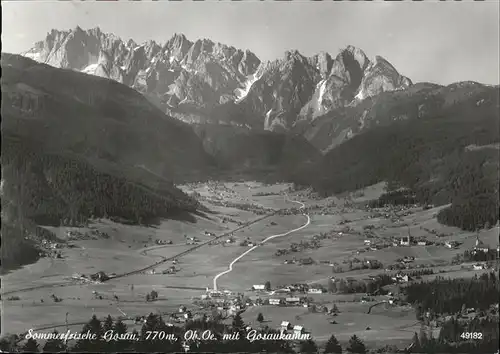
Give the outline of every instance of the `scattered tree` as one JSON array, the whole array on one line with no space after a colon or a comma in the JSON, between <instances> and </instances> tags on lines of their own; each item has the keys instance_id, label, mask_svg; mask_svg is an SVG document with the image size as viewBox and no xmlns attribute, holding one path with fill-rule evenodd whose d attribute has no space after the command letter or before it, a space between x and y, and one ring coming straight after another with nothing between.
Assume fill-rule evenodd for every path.
<instances>
[{"instance_id":1,"label":"scattered tree","mask_svg":"<svg viewBox=\"0 0 500 354\"><path fill-rule=\"evenodd\" d=\"M412 341L412 345L413 343L412 350L413 352L417 352L421 351L421 346L419 337L417 333L415 331Z\"/></svg>"},{"instance_id":2,"label":"scattered tree","mask_svg":"<svg viewBox=\"0 0 500 354\"><path fill-rule=\"evenodd\" d=\"M331 310L331 313L334 314L338 314L340 312L336 304L333 304L333 306Z\"/></svg>"},{"instance_id":3,"label":"scattered tree","mask_svg":"<svg viewBox=\"0 0 500 354\"><path fill-rule=\"evenodd\" d=\"M318 348L316 344L313 340L309 339L305 341L302 341L300 344L300 353L303 353L314 354L318 352Z\"/></svg>"},{"instance_id":4,"label":"scattered tree","mask_svg":"<svg viewBox=\"0 0 500 354\"><path fill-rule=\"evenodd\" d=\"M342 348L339 342L336 337L332 334L332 336L331 336L326 344L324 351L325 354L330 353L332 353L337 354L342 353Z\"/></svg>"},{"instance_id":5,"label":"scattered tree","mask_svg":"<svg viewBox=\"0 0 500 354\"><path fill-rule=\"evenodd\" d=\"M233 328L238 329L243 329L245 325L241 317L240 313L237 313L234 317L232 323Z\"/></svg>"},{"instance_id":6,"label":"scattered tree","mask_svg":"<svg viewBox=\"0 0 500 354\"><path fill-rule=\"evenodd\" d=\"M39 352L39 344L33 338L29 338L22 348L23 351L26 352L32 353Z\"/></svg>"},{"instance_id":7,"label":"scattered tree","mask_svg":"<svg viewBox=\"0 0 500 354\"><path fill-rule=\"evenodd\" d=\"M257 317L257 321L260 323L262 323L264 321L264 317L262 313L259 313Z\"/></svg>"},{"instance_id":8,"label":"scattered tree","mask_svg":"<svg viewBox=\"0 0 500 354\"><path fill-rule=\"evenodd\" d=\"M270 281L266 281L265 284L265 289L266 291L270 291L271 289L271 285Z\"/></svg>"},{"instance_id":9,"label":"scattered tree","mask_svg":"<svg viewBox=\"0 0 500 354\"><path fill-rule=\"evenodd\" d=\"M354 335L350 338L349 342L349 346L347 347L347 351L351 353L361 354L365 354L366 352L366 348L364 344L361 340L360 338L355 335Z\"/></svg>"},{"instance_id":10,"label":"scattered tree","mask_svg":"<svg viewBox=\"0 0 500 354\"><path fill-rule=\"evenodd\" d=\"M64 352L66 351L66 346L63 341L62 339L57 338L59 335L58 331L54 330L56 331L53 332L54 338L48 339L45 344L43 348L43 352L53 353Z\"/></svg>"},{"instance_id":11,"label":"scattered tree","mask_svg":"<svg viewBox=\"0 0 500 354\"><path fill-rule=\"evenodd\" d=\"M108 330L113 330L113 321L110 315L108 315L105 320L103 324L103 332L110 331Z\"/></svg>"}]
</instances>

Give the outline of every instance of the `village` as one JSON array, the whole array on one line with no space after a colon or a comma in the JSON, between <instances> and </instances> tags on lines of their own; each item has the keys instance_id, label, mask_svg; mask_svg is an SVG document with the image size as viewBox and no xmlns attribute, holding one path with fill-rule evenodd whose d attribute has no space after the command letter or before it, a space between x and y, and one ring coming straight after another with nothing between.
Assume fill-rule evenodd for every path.
<instances>
[{"instance_id":1,"label":"village","mask_svg":"<svg viewBox=\"0 0 500 354\"><path fill-rule=\"evenodd\" d=\"M194 195L214 212L192 224L179 221L166 221L159 226L151 227L121 225L112 221L94 221L87 227L67 226L53 229L57 237L47 234L42 237L47 259L63 266L69 260L78 257L74 267L64 277L68 282L67 292L54 288L52 299L30 291L8 294L22 316L29 316L27 309L55 303L68 307L73 319L87 316L90 308L104 316L109 312L127 313L139 330L150 311L163 313L166 323L173 326L201 319L217 318L228 324L239 314L248 328L259 331L266 326L294 334L311 334L315 340L326 341L333 331L341 341L347 341L353 332L368 342L375 341L380 330L398 341L408 337L408 330L419 331L415 326L415 310L407 301L404 289L412 284L437 277L475 276L496 268L492 257L498 254L498 243L492 244L483 233L460 233L429 221L437 211L417 205L370 207L354 198L320 199L304 192L295 192L288 186L236 183L201 183L186 187L187 193ZM216 290L212 285L214 277L222 273ZM271 235L282 235L268 242L262 242ZM116 245L121 251L114 253L109 245ZM307 214L312 222L301 229L307 222ZM263 322L258 321L260 313L264 318ZM299 208L299 201L305 205Z\"/></svg>"}]
</instances>

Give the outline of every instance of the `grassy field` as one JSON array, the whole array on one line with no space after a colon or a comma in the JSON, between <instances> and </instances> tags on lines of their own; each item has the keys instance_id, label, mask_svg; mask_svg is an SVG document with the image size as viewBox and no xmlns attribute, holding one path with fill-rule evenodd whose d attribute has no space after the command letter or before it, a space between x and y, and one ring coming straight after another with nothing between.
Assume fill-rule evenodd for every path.
<instances>
[{"instance_id":1,"label":"grassy field","mask_svg":"<svg viewBox=\"0 0 500 354\"><path fill-rule=\"evenodd\" d=\"M249 290L252 285L270 281L273 288L292 283L326 283L333 274L332 267L319 261L342 262L356 258L377 259L386 266L405 256L415 256L415 263L434 264L436 273L442 276L472 276L477 273L448 264L455 254L473 247L476 234L441 225L434 219L438 209L423 210L415 207L395 222L364 208L364 202L381 194L384 186L379 184L356 194L324 199L311 198L304 192L297 193L289 192L290 198L320 207L310 211L310 224L303 229L272 240L254 250L235 264L233 271L218 278L218 287L250 294ZM66 312L70 323L88 321L92 313L101 317L127 314L142 315L152 312L176 311L180 305L190 306L194 297L199 297L207 286L212 288L215 275L228 269L229 263L250 248L239 244L246 239L256 243L272 235L281 234L302 226L308 219L302 215L274 215L233 233L234 243L206 245L179 258L176 274L136 274L99 284L71 285L60 287L31 289L12 294L21 297L16 301L7 301L4 296L3 321L5 332L16 333L46 325L64 325ZM92 228L109 234L109 239L70 241L77 247L61 249L64 259L42 258L36 263L4 275L2 281L3 292L63 283L75 273L87 274L102 271L118 274L149 266L165 257L171 257L193 246L186 245L186 237L197 237L201 242L212 240L212 236L205 235L206 230L220 235L236 228L241 224L262 217L252 212L240 209L236 204L251 204L273 209L297 207L296 203L287 202L283 195L289 185L264 186L253 182L217 184L195 184L181 187L188 193L196 192L204 198L203 204L211 211L204 214L164 221L153 227L122 225L106 220L94 220L85 231ZM419 331L413 310L407 307L393 307L379 306L368 315L366 310L370 304L358 302L361 294L349 295L323 294L310 296L318 303L329 304L336 302L342 312L335 319L324 314L310 313L306 308L265 306L251 307L243 314L244 320L255 325L257 314L262 311L269 325L276 327L284 320L303 325L311 333L315 340L324 341L333 333L344 343L355 333L368 344L408 344L414 331ZM407 236L409 227L412 236L424 236L431 241L458 240L464 242L459 249L451 250L441 246L392 247L357 254L364 246L366 225L373 225L374 240L389 241L396 237ZM322 239L320 248L305 250L282 256L274 256L277 249L287 249L292 242L310 241L315 235L334 231L334 237ZM368 269L343 272L334 276L362 279L385 271ZM481 240L494 248L498 243L498 227L479 233ZM310 257L318 263L310 265L284 264L284 259ZM154 289L159 293L159 301L146 303L145 295ZM68 228L49 228L64 240ZM229 207L210 202L221 198L235 204ZM168 262L154 268L159 273L173 264ZM172 245L157 246L155 240L172 241ZM62 302L56 303L50 298L51 293L61 298ZM93 291L97 292L104 299L97 299ZM339 323L330 325L332 319ZM434 234L446 234L440 238ZM431 278L437 274L424 277Z\"/></svg>"},{"instance_id":2,"label":"grassy field","mask_svg":"<svg viewBox=\"0 0 500 354\"><path fill-rule=\"evenodd\" d=\"M243 320L255 327L260 326L256 320L258 313L263 313L265 320L264 324L278 329L282 321L287 321L294 325L302 325L306 331L311 333L314 340L320 342L326 342L332 333L342 342L346 343L354 333L366 342L377 343L388 341L394 344L408 345L411 340L412 333L419 330L420 326L416 323L414 310L408 307L388 307L382 306L374 308L373 313L367 314L369 303L357 303L339 303L338 307L341 312L335 317L322 313L310 313L307 308L296 307L260 306L251 308L244 313ZM338 324L330 324L333 319Z\"/></svg>"}]
</instances>

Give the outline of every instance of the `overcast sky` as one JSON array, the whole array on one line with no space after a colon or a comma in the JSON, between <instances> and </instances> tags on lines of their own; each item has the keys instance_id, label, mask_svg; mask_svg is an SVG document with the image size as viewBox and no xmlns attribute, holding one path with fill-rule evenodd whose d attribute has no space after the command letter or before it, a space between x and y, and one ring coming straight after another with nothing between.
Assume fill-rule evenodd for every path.
<instances>
[{"instance_id":1,"label":"overcast sky","mask_svg":"<svg viewBox=\"0 0 500 354\"><path fill-rule=\"evenodd\" d=\"M286 2L183 2L151 2L35 1L2 1L2 51L16 53L29 49L35 41L43 40L47 32L53 28L65 30L79 26L86 29L98 26L105 32L111 32L126 40L132 37L137 43L150 39L164 43L175 33L183 33L191 40L207 38L243 49L251 49L261 60L275 59L283 56L284 50L297 49L305 55L312 55L324 50L335 56L340 49L350 44L361 48L371 58L379 54L391 62L396 69L416 82L429 81L444 84L465 80L471 80L489 84L499 84L499 1L480 2L371 2L312 2L308 1Z\"/></svg>"}]
</instances>

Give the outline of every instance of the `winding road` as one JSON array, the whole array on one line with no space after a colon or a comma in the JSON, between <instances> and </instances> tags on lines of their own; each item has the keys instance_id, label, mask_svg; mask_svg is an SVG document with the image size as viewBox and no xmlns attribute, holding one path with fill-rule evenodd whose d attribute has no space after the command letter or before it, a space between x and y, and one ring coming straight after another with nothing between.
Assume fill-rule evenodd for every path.
<instances>
[{"instance_id":1,"label":"winding road","mask_svg":"<svg viewBox=\"0 0 500 354\"><path fill-rule=\"evenodd\" d=\"M277 210L272 213L260 217L244 224L232 230L215 237L177 254L169 257L161 257L161 261L156 262L148 266L128 272L120 274L109 278L106 282L112 281L112 280L129 276L134 274L138 274L154 268L161 264L168 262L194 251L206 245L210 242L227 236L235 232L250 226L251 225L274 215L281 210ZM39 285L15 290L5 291L2 294L3 296L17 293L21 293L46 288L52 288L78 285L78 281L73 280L63 281L55 283ZM171 245L163 245L151 247L145 250L141 250L141 254L146 255L147 252L167 247L171 247Z\"/></svg>"},{"instance_id":2,"label":"winding road","mask_svg":"<svg viewBox=\"0 0 500 354\"><path fill-rule=\"evenodd\" d=\"M310 216L306 214L301 214L307 217L307 222L303 225L295 229L289 231L285 233L273 235L268 237L257 245L252 247L236 258L229 264L229 269L218 274L214 277L213 284L213 290L217 292L217 280L222 276L229 273L233 270L233 265L246 255L254 250L263 244L275 238L286 236L292 233L300 230L306 227L310 224ZM305 208L305 204L299 201L295 201L288 199L288 195L287 197L288 201L300 204L302 205L299 209Z\"/></svg>"}]
</instances>

